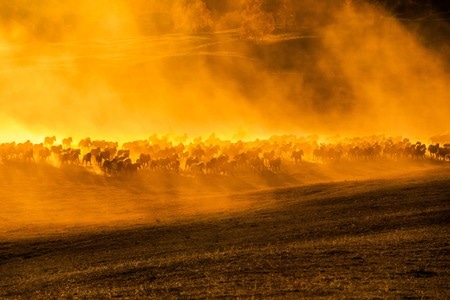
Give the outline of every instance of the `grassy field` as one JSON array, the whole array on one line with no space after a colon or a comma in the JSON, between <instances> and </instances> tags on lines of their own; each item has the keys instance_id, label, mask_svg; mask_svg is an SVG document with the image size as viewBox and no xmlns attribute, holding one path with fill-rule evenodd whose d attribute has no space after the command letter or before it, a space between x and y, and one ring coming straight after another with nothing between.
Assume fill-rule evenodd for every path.
<instances>
[{"instance_id":1,"label":"grassy field","mask_svg":"<svg viewBox=\"0 0 450 300\"><path fill-rule=\"evenodd\" d=\"M409 168L374 164L370 167L377 172L368 172L366 167L304 165L300 170L282 174L267 174L262 176L188 178L183 176L158 176L148 174L129 180L107 178L76 169L70 171L36 166L24 168L2 166L1 183L3 198L0 204L0 298L186 298L360 298L445 299L450 297L450 164L421 163Z\"/></svg>"}]
</instances>

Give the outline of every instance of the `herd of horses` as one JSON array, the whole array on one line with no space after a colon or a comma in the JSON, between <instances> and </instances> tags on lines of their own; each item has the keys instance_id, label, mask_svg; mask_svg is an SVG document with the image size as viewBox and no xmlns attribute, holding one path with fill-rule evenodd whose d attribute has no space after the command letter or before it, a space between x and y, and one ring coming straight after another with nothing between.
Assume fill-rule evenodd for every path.
<instances>
[{"instance_id":1,"label":"herd of horses","mask_svg":"<svg viewBox=\"0 0 450 300\"><path fill-rule=\"evenodd\" d=\"M199 175L206 174L232 175L241 172L281 172L283 165L299 166L306 161L310 163L332 163L344 160L353 161L363 161L380 159L403 160L407 159L414 160L432 159L445 162L450 160L450 143L436 143L427 145L419 141L412 143L408 138L376 136L360 138L350 138L328 143L319 143L317 136L301 137L288 135L284 136L274 136L265 140L243 141L231 142L215 138L204 141L200 138L190 143L183 142L175 143L166 137L161 138L153 137L146 140L139 140L123 143L120 147L118 142L100 140L82 139L75 145L71 137L63 138L58 144L55 136L45 137L43 143L34 144L29 141L21 143L12 142L0 144L0 165L12 162L39 163L55 163L59 165L76 165L88 168L97 168L107 176L130 175L145 170Z\"/></svg>"}]
</instances>

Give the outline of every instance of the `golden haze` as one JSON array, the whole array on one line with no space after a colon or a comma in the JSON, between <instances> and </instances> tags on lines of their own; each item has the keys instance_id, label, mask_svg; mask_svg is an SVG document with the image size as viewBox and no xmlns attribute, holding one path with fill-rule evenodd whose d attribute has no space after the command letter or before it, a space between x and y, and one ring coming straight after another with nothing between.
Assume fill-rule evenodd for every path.
<instances>
[{"instance_id":1,"label":"golden haze","mask_svg":"<svg viewBox=\"0 0 450 300\"><path fill-rule=\"evenodd\" d=\"M73 136L75 140L89 136L123 141L145 138L154 133L169 133L207 136L213 132L224 138L240 138L263 137L278 133L356 135L382 133L427 138L431 135L449 131L448 118L450 114L448 83L449 75L441 56L421 43L414 33L380 7L359 1L323 1L319 4L314 1L223 1L219 3L197 0L145 1L141 0L87 1L35 1L13 0L0 3L0 58L2 66L0 73L0 141L23 140L42 142L43 136L55 135L59 138Z\"/></svg>"}]
</instances>

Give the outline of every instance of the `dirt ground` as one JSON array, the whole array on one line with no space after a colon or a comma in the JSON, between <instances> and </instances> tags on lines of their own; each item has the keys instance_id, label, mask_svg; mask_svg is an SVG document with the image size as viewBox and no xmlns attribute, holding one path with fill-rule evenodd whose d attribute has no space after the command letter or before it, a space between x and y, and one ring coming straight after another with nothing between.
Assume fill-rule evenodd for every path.
<instances>
[{"instance_id":1,"label":"dirt ground","mask_svg":"<svg viewBox=\"0 0 450 300\"><path fill-rule=\"evenodd\" d=\"M37 164L0 166L0 298L143 298L212 298L216 297L297 298L450 298L450 163L425 160L413 162L380 161L376 162L322 164L306 163L287 166L279 173L244 174L233 176L195 176L142 172L131 178L115 178L99 175L93 169L70 166L59 168Z\"/></svg>"}]
</instances>

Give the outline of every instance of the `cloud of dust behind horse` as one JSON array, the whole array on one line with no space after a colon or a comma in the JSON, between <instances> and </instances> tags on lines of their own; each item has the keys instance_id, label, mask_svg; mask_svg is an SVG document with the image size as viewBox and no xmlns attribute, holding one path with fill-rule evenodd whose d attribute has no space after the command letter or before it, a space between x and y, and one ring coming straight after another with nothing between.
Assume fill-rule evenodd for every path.
<instances>
[{"instance_id":1,"label":"cloud of dust behind horse","mask_svg":"<svg viewBox=\"0 0 450 300\"><path fill-rule=\"evenodd\" d=\"M154 132L170 132L196 134L222 133L230 136L241 130L258 134L284 132L292 133L365 134L380 133L428 136L444 130L449 110L445 103L448 94L445 84L449 79L439 57L423 46L412 32L379 7L359 1L326 2L306 1L299 3L291 1L170 1L70 1L53 5L45 1L28 6L21 0L2 4L1 56L3 68L0 75L3 86L0 99L2 121L0 131L22 131L38 135L56 134L61 137L72 135L128 140L145 137Z\"/></svg>"},{"instance_id":2,"label":"cloud of dust behind horse","mask_svg":"<svg viewBox=\"0 0 450 300\"><path fill-rule=\"evenodd\" d=\"M450 78L442 58L430 49L425 47L417 36L387 13L376 7L367 5L358 6L344 6L331 26L326 27L323 33L324 49L326 58L331 57L336 66L330 68L325 61L325 67L335 72L339 72L354 95L354 102L355 114L350 120L350 129L357 127L367 132L390 132L428 137L435 132L443 132L447 130L449 109L445 104L449 95L446 85Z\"/></svg>"}]
</instances>

